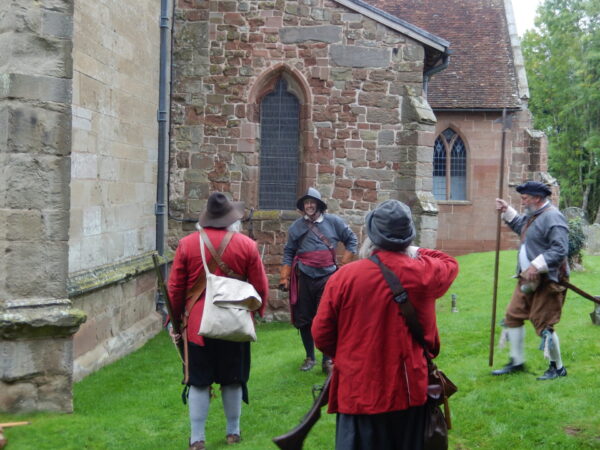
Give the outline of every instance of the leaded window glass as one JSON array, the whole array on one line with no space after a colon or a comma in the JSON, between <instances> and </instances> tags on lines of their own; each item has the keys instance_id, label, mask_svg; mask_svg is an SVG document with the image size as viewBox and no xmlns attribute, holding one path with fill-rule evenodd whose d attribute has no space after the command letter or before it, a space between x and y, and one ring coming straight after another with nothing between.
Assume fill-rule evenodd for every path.
<instances>
[{"instance_id":1,"label":"leaded window glass","mask_svg":"<svg viewBox=\"0 0 600 450\"><path fill-rule=\"evenodd\" d=\"M260 126L261 131L260 154L260 172L259 209L295 209L297 194L299 159L299 125L300 107L298 99L292 94L287 91L287 82L281 78L277 83L274 91L264 97L260 107Z\"/></svg>"},{"instance_id":2,"label":"leaded window glass","mask_svg":"<svg viewBox=\"0 0 600 450\"><path fill-rule=\"evenodd\" d=\"M467 200L467 156L466 147L463 141L457 133L449 127L439 135L434 144L433 169L433 194L437 200Z\"/></svg>"}]
</instances>

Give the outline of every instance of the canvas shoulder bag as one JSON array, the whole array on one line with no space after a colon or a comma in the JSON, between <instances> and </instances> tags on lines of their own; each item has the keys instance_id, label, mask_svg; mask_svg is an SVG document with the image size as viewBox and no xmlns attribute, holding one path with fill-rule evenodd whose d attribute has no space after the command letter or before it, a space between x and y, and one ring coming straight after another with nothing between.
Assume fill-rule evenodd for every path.
<instances>
[{"instance_id":1,"label":"canvas shoulder bag","mask_svg":"<svg viewBox=\"0 0 600 450\"><path fill-rule=\"evenodd\" d=\"M198 334L204 337L239 342L257 341L253 318L251 312L259 309L262 304L262 299L252 284L239 279L215 275L208 270L204 248L205 240L210 251L213 247L207 235L201 229L200 236L200 249L206 278L205 301L202 318ZM219 255L215 252L212 256L224 272L236 275L221 259Z\"/></svg>"},{"instance_id":2,"label":"canvas shoulder bag","mask_svg":"<svg viewBox=\"0 0 600 450\"><path fill-rule=\"evenodd\" d=\"M426 407L426 420L424 434L424 449L429 450L444 450L448 448L448 431L451 427L451 419L448 398L458 390L456 386L435 364L431 358L421 325L417 318L413 305L408 299L408 295L397 276L382 262L376 254L368 258L379 266L393 294L393 299L397 303L411 333L423 348L428 365L428 389ZM440 410L443 403L444 413Z\"/></svg>"}]
</instances>

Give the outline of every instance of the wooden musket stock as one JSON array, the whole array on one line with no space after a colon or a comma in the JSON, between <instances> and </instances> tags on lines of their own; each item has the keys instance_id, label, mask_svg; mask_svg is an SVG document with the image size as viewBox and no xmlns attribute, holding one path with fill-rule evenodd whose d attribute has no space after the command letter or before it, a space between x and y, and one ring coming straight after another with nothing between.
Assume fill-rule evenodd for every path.
<instances>
[{"instance_id":1,"label":"wooden musket stock","mask_svg":"<svg viewBox=\"0 0 600 450\"><path fill-rule=\"evenodd\" d=\"M181 322L177 320L173 313L171 303L167 289L164 280L162 272L160 268L160 262L158 257L156 253L153 253L152 256L153 261L157 278L158 288L162 296L165 301L165 305L169 316L169 319L173 327L173 331L177 334L181 334ZM180 357L183 361L184 355L184 350L183 343L181 339L177 345L176 344Z\"/></svg>"},{"instance_id":2,"label":"wooden musket stock","mask_svg":"<svg viewBox=\"0 0 600 450\"><path fill-rule=\"evenodd\" d=\"M329 389L331 376L331 372L326 379L319 395L315 400L310 410L303 419L301 423L290 431L282 435L272 438L273 442L282 450L301 450L305 439L316 422L320 419L321 413L321 408L328 403Z\"/></svg>"},{"instance_id":3,"label":"wooden musket stock","mask_svg":"<svg viewBox=\"0 0 600 450\"><path fill-rule=\"evenodd\" d=\"M562 280L558 283L569 289L570 289L578 294L583 297L597 304L600 304L600 297L598 296L594 296L584 291L567 281Z\"/></svg>"}]
</instances>

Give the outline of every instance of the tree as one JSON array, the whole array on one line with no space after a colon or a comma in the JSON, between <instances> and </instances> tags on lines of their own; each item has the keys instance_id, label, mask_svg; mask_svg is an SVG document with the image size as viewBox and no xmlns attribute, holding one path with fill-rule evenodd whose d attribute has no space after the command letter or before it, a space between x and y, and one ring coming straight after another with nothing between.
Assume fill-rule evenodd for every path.
<instances>
[{"instance_id":1,"label":"tree","mask_svg":"<svg viewBox=\"0 0 600 450\"><path fill-rule=\"evenodd\" d=\"M575 206L582 207L591 221L599 214L600 202L600 0L546 0L538 9L535 23L537 29L526 32L522 44L531 95L529 107L534 115L534 125L547 134L549 143L549 170L559 181L561 188L561 207Z\"/></svg>"}]
</instances>

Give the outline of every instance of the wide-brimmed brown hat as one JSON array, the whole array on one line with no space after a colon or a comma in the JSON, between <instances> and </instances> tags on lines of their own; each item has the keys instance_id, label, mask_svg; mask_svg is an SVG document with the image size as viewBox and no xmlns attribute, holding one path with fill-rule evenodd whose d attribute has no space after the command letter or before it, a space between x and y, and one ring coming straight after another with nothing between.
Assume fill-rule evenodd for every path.
<instances>
[{"instance_id":1,"label":"wide-brimmed brown hat","mask_svg":"<svg viewBox=\"0 0 600 450\"><path fill-rule=\"evenodd\" d=\"M203 227L225 228L239 220L244 216L244 202L231 202L222 192L214 192L208 197L206 208L201 214L199 218L199 225Z\"/></svg>"}]
</instances>

